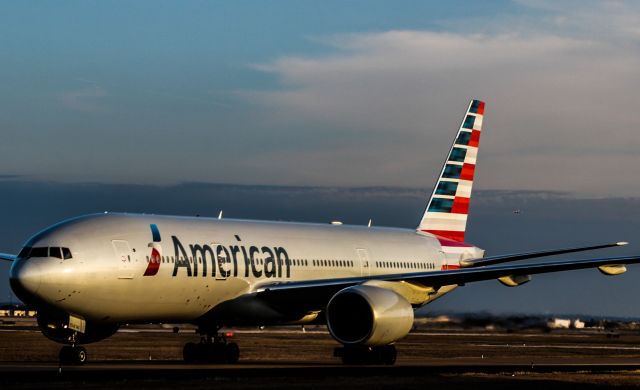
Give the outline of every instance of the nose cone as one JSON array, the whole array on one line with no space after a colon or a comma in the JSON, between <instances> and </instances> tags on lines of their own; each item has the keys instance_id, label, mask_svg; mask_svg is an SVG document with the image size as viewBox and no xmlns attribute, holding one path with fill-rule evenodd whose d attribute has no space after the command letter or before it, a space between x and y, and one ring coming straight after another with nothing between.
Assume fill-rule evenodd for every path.
<instances>
[{"instance_id":1,"label":"nose cone","mask_svg":"<svg viewBox=\"0 0 640 390\"><path fill-rule=\"evenodd\" d=\"M10 285L15 295L21 300L26 303L32 302L36 299L38 290L40 288L41 278L40 268L36 261L30 260L18 260L13 263L10 272Z\"/></svg>"}]
</instances>

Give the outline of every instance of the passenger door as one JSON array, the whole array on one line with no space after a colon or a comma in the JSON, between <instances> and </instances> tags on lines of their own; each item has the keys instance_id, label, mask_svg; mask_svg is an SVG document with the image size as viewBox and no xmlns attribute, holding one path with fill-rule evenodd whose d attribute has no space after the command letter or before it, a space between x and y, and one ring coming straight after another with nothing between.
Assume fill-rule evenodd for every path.
<instances>
[{"instance_id":1,"label":"passenger door","mask_svg":"<svg viewBox=\"0 0 640 390\"><path fill-rule=\"evenodd\" d=\"M364 276L369 276L371 272L370 269L370 262L369 255L367 249L361 248L359 248L355 251L357 251L358 259L360 263L361 275Z\"/></svg>"},{"instance_id":2,"label":"passenger door","mask_svg":"<svg viewBox=\"0 0 640 390\"><path fill-rule=\"evenodd\" d=\"M133 277L134 261L132 252L128 242L124 240L112 240L112 244L115 252L117 262L118 272L117 270L118 279L132 279Z\"/></svg>"}]
</instances>

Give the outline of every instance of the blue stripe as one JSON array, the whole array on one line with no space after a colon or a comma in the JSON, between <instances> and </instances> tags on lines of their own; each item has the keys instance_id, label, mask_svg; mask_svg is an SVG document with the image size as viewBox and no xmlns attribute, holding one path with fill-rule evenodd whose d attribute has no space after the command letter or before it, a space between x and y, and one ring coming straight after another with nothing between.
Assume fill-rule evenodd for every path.
<instances>
[{"instance_id":1,"label":"blue stripe","mask_svg":"<svg viewBox=\"0 0 640 390\"><path fill-rule=\"evenodd\" d=\"M435 194L440 195L448 195L455 196L455 195L457 191L458 183L456 182L442 181L438 183L438 185Z\"/></svg>"},{"instance_id":2,"label":"blue stripe","mask_svg":"<svg viewBox=\"0 0 640 390\"><path fill-rule=\"evenodd\" d=\"M469 115L467 115L464 122L462 127L468 129L473 129L473 127L475 120L475 116Z\"/></svg>"},{"instance_id":3,"label":"blue stripe","mask_svg":"<svg viewBox=\"0 0 640 390\"><path fill-rule=\"evenodd\" d=\"M472 113L477 113L477 110L480 104L480 101L478 100L473 100L469 111Z\"/></svg>"},{"instance_id":4,"label":"blue stripe","mask_svg":"<svg viewBox=\"0 0 640 390\"><path fill-rule=\"evenodd\" d=\"M456 140L456 144L468 146L472 133L467 131L460 131Z\"/></svg>"},{"instance_id":5,"label":"blue stripe","mask_svg":"<svg viewBox=\"0 0 640 390\"><path fill-rule=\"evenodd\" d=\"M442 175L443 178L448 178L459 179L461 174L462 168L460 165L446 164L444 171Z\"/></svg>"},{"instance_id":6,"label":"blue stripe","mask_svg":"<svg viewBox=\"0 0 640 390\"><path fill-rule=\"evenodd\" d=\"M429 206L428 211L433 212L441 212L450 213L453 206L454 201L452 199L434 198L433 198Z\"/></svg>"},{"instance_id":7,"label":"blue stripe","mask_svg":"<svg viewBox=\"0 0 640 390\"><path fill-rule=\"evenodd\" d=\"M161 242L161 236L158 228L156 224L150 224L150 228L151 228L153 242Z\"/></svg>"},{"instance_id":8,"label":"blue stripe","mask_svg":"<svg viewBox=\"0 0 640 390\"><path fill-rule=\"evenodd\" d=\"M464 162L467 151L467 149L456 147L455 146L452 150L448 161Z\"/></svg>"}]
</instances>

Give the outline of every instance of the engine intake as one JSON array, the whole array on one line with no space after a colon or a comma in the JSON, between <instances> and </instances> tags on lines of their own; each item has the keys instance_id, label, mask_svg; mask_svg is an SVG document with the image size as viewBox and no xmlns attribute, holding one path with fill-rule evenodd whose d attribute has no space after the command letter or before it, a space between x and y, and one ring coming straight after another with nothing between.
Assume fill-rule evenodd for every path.
<instances>
[{"instance_id":1,"label":"engine intake","mask_svg":"<svg viewBox=\"0 0 640 390\"><path fill-rule=\"evenodd\" d=\"M360 345L373 346L386 345L396 341L406 336L413 326L414 312L410 303L403 297L394 291L384 288L366 285L358 285L341 290L333 296L328 305L326 313L328 329L334 339L345 345Z\"/></svg>"}]
</instances>

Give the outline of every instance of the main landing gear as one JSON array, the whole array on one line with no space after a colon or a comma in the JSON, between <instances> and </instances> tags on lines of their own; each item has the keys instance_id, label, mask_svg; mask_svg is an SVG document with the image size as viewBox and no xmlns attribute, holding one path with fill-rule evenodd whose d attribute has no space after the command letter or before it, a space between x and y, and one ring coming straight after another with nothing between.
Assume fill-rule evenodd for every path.
<instances>
[{"instance_id":1,"label":"main landing gear","mask_svg":"<svg viewBox=\"0 0 640 390\"><path fill-rule=\"evenodd\" d=\"M395 364L397 356L397 352L394 345L388 345L384 346L375 346L371 347L365 346L352 346L336 347L334 350L334 357L341 357L343 364L378 364L391 365Z\"/></svg>"},{"instance_id":2,"label":"main landing gear","mask_svg":"<svg viewBox=\"0 0 640 390\"><path fill-rule=\"evenodd\" d=\"M82 365L86 362L87 358L87 353L85 348L81 346L66 345L61 348L59 355L59 359L61 364L70 365Z\"/></svg>"},{"instance_id":3,"label":"main landing gear","mask_svg":"<svg viewBox=\"0 0 640 390\"><path fill-rule=\"evenodd\" d=\"M214 333L208 333L202 337L199 343L190 342L185 345L183 351L183 358L186 363L203 363L234 364L238 362L240 354L239 348L236 343L230 342L225 337L218 334L219 327Z\"/></svg>"}]
</instances>

